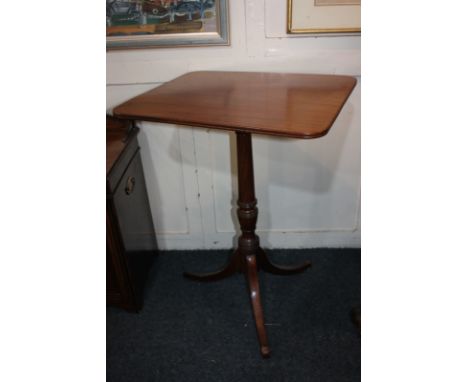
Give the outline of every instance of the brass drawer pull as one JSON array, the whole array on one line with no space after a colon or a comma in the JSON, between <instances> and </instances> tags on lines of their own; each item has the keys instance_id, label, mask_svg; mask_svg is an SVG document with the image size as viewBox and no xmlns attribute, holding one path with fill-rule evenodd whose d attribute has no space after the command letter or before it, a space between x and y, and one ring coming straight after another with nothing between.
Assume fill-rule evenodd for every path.
<instances>
[{"instance_id":1,"label":"brass drawer pull","mask_svg":"<svg viewBox=\"0 0 468 382\"><path fill-rule=\"evenodd\" d=\"M134 188L136 182L135 177L132 176L128 178L127 181L125 189L125 193L128 195L129 195L133 192Z\"/></svg>"}]
</instances>

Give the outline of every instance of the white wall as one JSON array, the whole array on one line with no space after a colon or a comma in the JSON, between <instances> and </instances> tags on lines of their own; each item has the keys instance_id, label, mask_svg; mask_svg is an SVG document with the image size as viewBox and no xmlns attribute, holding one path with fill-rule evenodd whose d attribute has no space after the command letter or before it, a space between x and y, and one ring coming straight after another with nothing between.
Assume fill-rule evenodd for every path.
<instances>
[{"instance_id":1,"label":"white wall","mask_svg":"<svg viewBox=\"0 0 468 382\"><path fill-rule=\"evenodd\" d=\"M264 246L279 248L331 246L360 246L360 84L358 84L327 137L314 140L299 140L253 136L257 197L259 201L258 233ZM286 0L230 0L231 47L183 48L107 52L107 110L132 97L187 72L197 70L228 70L346 74L360 77L360 36L290 36L286 34ZM235 163L234 158L235 138L232 133L151 123L141 123L140 141L148 190L159 243L161 249L206 248L228 248L232 246L236 231L234 210L236 189Z\"/></svg>"}]
</instances>

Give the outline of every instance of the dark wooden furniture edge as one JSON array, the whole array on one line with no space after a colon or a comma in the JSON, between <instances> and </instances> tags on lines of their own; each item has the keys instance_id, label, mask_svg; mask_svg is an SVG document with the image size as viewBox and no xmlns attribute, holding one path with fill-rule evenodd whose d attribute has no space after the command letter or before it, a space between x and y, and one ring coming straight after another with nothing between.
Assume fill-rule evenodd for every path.
<instances>
[{"instance_id":1,"label":"dark wooden furniture edge","mask_svg":"<svg viewBox=\"0 0 468 382\"><path fill-rule=\"evenodd\" d=\"M140 150L137 139L138 129L132 121L107 116L107 125L106 133L114 135L110 140L113 144L117 143L112 152L109 160L113 161L111 165L107 165L106 182L106 257L106 261L112 265L112 270L108 270L107 277L111 277L114 286L110 290L107 282L106 305L115 305L132 312L137 312L143 307L143 287L147 275L144 267L151 264L157 253L156 239L154 234L154 249L134 252L129 260L123 237L121 219L126 219L126 215L119 213L116 208L116 202L117 192L122 189L122 183L129 168L141 168ZM143 174L137 183L144 188L146 194L146 188ZM154 227L151 221L150 231L154 232ZM134 208L142 208L139 203Z\"/></svg>"}]
</instances>

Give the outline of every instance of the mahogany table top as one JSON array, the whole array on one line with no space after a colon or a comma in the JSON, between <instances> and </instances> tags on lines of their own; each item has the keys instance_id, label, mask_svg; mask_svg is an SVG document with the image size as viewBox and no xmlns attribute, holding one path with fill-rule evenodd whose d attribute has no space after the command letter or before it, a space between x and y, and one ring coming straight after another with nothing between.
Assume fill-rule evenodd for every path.
<instances>
[{"instance_id":1,"label":"mahogany table top","mask_svg":"<svg viewBox=\"0 0 468 382\"><path fill-rule=\"evenodd\" d=\"M246 72L203 71L188 73L134 98L114 108L114 115L122 118L161 122L210 128L241 131L258 134L278 135L287 137L306 138L314 138L326 135L356 84L356 78L348 76Z\"/></svg>"}]
</instances>

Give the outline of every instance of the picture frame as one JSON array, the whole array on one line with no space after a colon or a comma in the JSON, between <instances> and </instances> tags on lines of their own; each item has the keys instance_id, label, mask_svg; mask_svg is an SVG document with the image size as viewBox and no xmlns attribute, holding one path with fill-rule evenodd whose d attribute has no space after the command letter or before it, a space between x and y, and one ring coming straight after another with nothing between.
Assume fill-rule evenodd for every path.
<instances>
[{"instance_id":1,"label":"picture frame","mask_svg":"<svg viewBox=\"0 0 468 382\"><path fill-rule=\"evenodd\" d=\"M107 50L125 49L143 49L176 47L226 45L230 45L229 34L228 0L106 0L106 44Z\"/></svg>"},{"instance_id":2,"label":"picture frame","mask_svg":"<svg viewBox=\"0 0 468 382\"><path fill-rule=\"evenodd\" d=\"M311 33L318 34L361 33L360 20L360 0L288 0L287 23L287 33L292 34L302 34Z\"/></svg>"}]
</instances>

